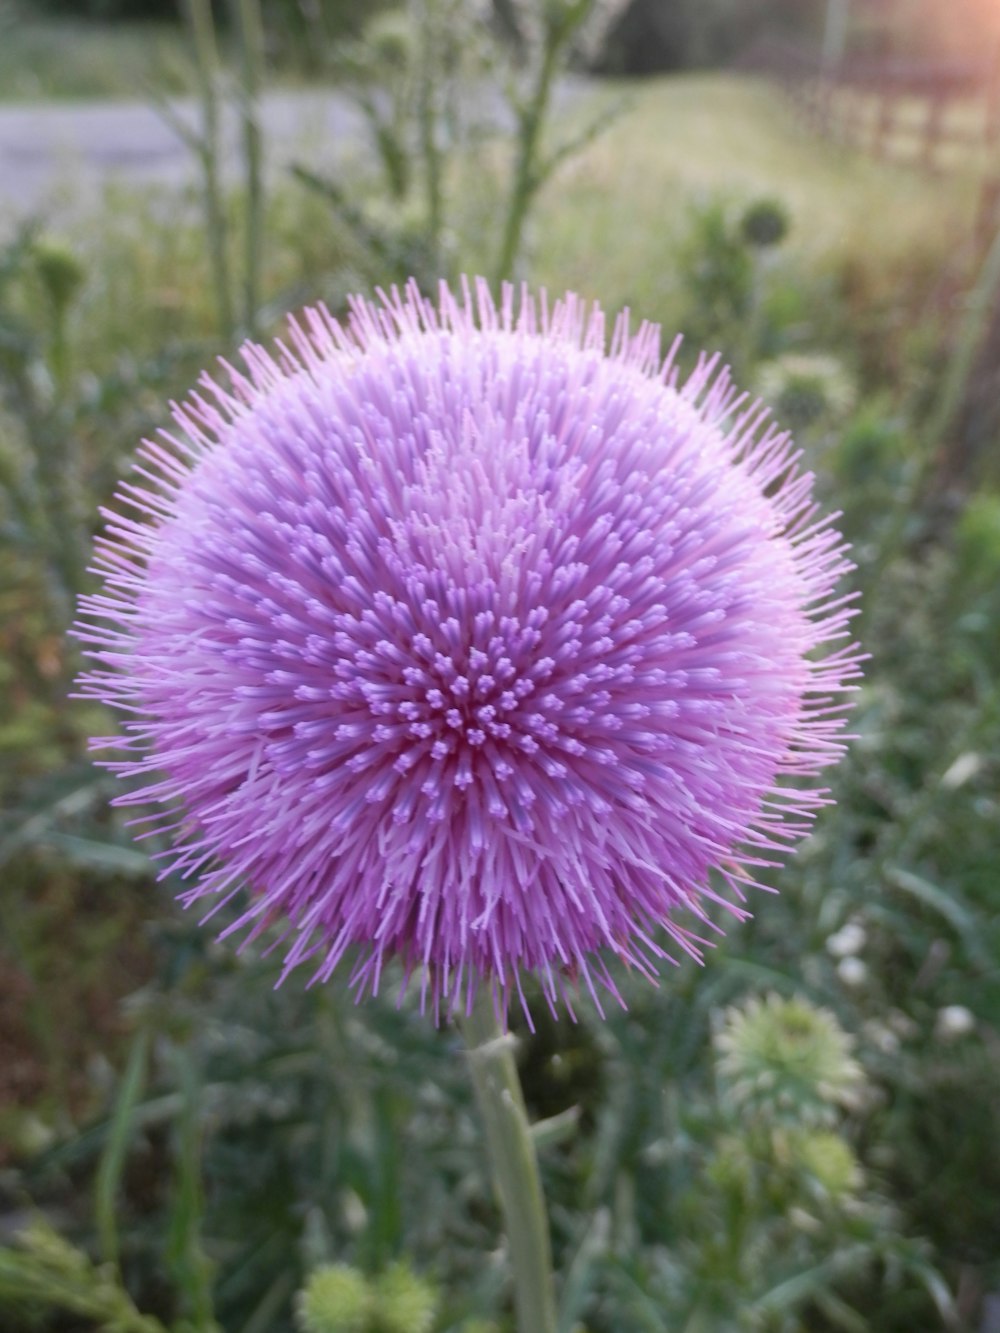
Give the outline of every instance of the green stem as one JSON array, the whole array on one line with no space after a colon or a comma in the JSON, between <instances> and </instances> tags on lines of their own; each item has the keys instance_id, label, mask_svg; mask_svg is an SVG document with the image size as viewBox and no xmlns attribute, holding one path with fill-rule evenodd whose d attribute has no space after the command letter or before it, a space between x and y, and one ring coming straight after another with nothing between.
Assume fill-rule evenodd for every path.
<instances>
[{"instance_id":1,"label":"green stem","mask_svg":"<svg viewBox=\"0 0 1000 1333\"><path fill-rule=\"evenodd\" d=\"M229 273L227 228L219 174L219 102L217 84L219 62L210 0L187 0L187 14L194 52L202 123L198 152L202 168L202 191L220 332L226 340L232 337L234 326Z\"/></svg>"},{"instance_id":2,"label":"green stem","mask_svg":"<svg viewBox=\"0 0 1000 1333\"><path fill-rule=\"evenodd\" d=\"M437 118L435 104L435 89L436 79L435 54L440 38L440 15L434 0L423 0L418 7L419 30L422 34L418 75L418 114L421 156L424 170L428 235L430 243L430 267L439 267L443 221L442 156L437 134Z\"/></svg>"},{"instance_id":3,"label":"green stem","mask_svg":"<svg viewBox=\"0 0 1000 1333\"><path fill-rule=\"evenodd\" d=\"M942 442L953 427L976 365L976 357L983 343L990 315L1000 294L1000 229L997 230L968 298L964 314L935 407L922 434L921 449L913 465L909 483L897 501L893 517L880 543L870 576L873 586L877 586L883 572L900 549L907 524L929 484L933 472L939 461Z\"/></svg>"},{"instance_id":4,"label":"green stem","mask_svg":"<svg viewBox=\"0 0 1000 1333\"><path fill-rule=\"evenodd\" d=\"M485 1125L488 1152L506 1229L515 1289L515 1302L519 1333L556 1333L557 1323L548 1223L534 1146L512 1048L514 1039L502 1032L495 1013L493 997L488 988L481 987L471 1014L458 1020L468 1047L470 1069L479 1108Z\"/></svg>"},{"instance_id":5,"label":"green stem","mask_svg":"<svg viewBox=\"0 0 1000 1333\"><path fill-rule=\"evenodd\" d=\"M50 353L53 381L60 400L64 399L70 382L70 345L67 334L67 314L65 306L61 303L53 307L52 333Z\"/></svg>"},{"instance_id":6,"label":"green stem","mask_svg":"<svg viewBox=\"0 0 1000 1333\"><path fill-rule=\"evenodd\" d=\"M967 390L975 365L975 358L982 344L1000 289L1000 230L998 230L984 260L967 302L965 314L953 352L949 362L937 407L928 426L929 444L940 444L941 438L953 422Z\"/></svg>"},{"instance_id":7,"label":"green stem","mask_svg":"<svg viewBox=\"0 0 1000 1333\"><path fill-rule=\"evenodd\" d=\"M241 115L247 213L245 239L244 284L244 327L248 337L256 336L261 284L264 198L262 164L262 137L260 123L260 99L263 82L264 58L264 32L259 0L236 0L235 7L241 52Z\"/></svg>"},{"instance_id":8,"label":"green stem","mask_svg":"<svg viewBox=\"0 0 1000 1333\"><path fill-rule=\"evenodd\" d=\"M542 132L548 112L554 80L565 38L562 30L554 26L547 29L533 89L528 101L518 109L517 152L515 168L495 277L497 282L511 279L521 249L524 226L531 203L545 176L538 163Z\"/></svg>"}]
</instances>

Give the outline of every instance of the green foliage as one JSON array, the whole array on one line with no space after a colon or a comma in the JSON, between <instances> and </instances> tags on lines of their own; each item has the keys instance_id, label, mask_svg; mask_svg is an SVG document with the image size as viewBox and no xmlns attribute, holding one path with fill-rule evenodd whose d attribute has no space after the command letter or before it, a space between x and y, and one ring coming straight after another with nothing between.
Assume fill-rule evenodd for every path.
<instances>
[{"instance_id":1,"label":"green foliage","mask_svg":"<svg viewBox=\"0 0 1000 1333\"><path fill-rule=\"evenodd\" d=\"M60 14L48 14L38 0L4 0L0 5L0 86L5 100L22 100L139 97L145 84L154 82L169 94L187 91L183 71L181 37L177 23L156 21L108 22L97 16L91 20L82 14L77 0L65 0Z\"/></svg>"},{"instance_id":2,"label":"green foliage","mask_svg":"<svg viewBox=\"0 0 1000 1333\"><path fill-rule=\"evenodd\" d=\"M15 1312L54 1309L86 1318L101 1333L167 1333L159 1320L141 1314L121 1285L113 1266L97 1266L44 1222L39 1221L21 1233L17 1249L0 1248L0 1308Z\"/></svg>"},{"instance_id":3,"label":"green foliage","mask_svg":"<svg viewBox=\"0 0 1000 1333\"><path fill-rule=\"evenodd\" d=\"M688 324L689 336L700 346L716 346L720 338L745 322L751 310L754 269L752 257L744 239L733 222L728 208L719 200L713 200L693 211L690 233L680 256L680 275L685 287L693 328Z\"/></svg>"},{"instance_id":4,"label":"green foliage","mask_svg":"<svg viewBox=\"0 0 1000 1333\"><path fill-rule=\"evenodd\" d=\"M961 577L974 587L987 591L997 588L1000 577L1000 496L984 493L971 498L964 510L957 526L958 558Z\"/></svg>"}]
</instances>

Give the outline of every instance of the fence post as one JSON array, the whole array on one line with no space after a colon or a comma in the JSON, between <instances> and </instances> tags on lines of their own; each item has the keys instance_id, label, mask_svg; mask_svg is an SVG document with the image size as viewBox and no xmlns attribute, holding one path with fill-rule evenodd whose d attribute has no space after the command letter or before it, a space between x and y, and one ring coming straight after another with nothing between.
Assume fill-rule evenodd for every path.
<instances>
[{"instance_id":1,"label":"fence post","mask_svg":"<svg viewBox=\"0 0 1000 1333\"><path fill-rule=\"evenodd\" d=\"M879 111L875 125L872 150L877 157L883 158L889 155L891 137L896 111L896 95L889 74L886 70L883 74L884 82L881 88Z\"/></svg>"},{"instance_id":2,"label":"fence post","mask_svg":"<svg viewBox=\"0 0 1000 1333\"><path fill-rule=\"evenodd\" d=\"M827 4L822 48L821 65L824 74L831 74L838 68L843 59L846 48L849 20L850 0L827 0Z\"/></svg>"},{"instance_id":3,"label":"fence post","mask_svg":"<svg viewBox=\"0 0 1000 1333\"><path fill-rule=\"evenodd\" d=\"M927 113L924 123L921 156L921 164L928 172L934 172L939 164L937 154L938 145L942 138L942 130L947 101L947 94L941 90L932 88L927 105Z\"/></svg>"},{"instance_id":4,"label":"fence post","mask_svg":"<svg viewBox=\"0 0 1000 1333\"><path fill-rule=\"evenodd\" d=\"M1000 116L1000 34L995 42L989 77L986 84L983 175L980 187L975 230L976 249L983 254L991 242L997 224L1000 201Z\"/></svg>"}]
</instances>

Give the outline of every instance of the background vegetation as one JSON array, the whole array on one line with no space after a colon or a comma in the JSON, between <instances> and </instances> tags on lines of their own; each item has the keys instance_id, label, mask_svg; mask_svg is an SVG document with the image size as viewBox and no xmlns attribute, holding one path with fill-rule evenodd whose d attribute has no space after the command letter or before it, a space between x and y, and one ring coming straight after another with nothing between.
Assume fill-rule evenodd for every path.
<instances>
[{"instance_id":1,"label":"background vegetation","mask_svg":"<svg viewBox=\"0 0 1000 1333\"><path fill-rule=\"evenodd\" d=\"M956 449L956 430L983 396L1000 276L1000 249L974 228L977 181L969 172L943 180L873 162L810 136L768 85L727 73L688 74L631 86L601 82L554 113L545 70L614 53L615 27L558 26L569 0L532 27L530 6L509 5L506 24L439 0L324 34L317 68L358 99L371 135L354 168L333 180L304 158L295 172L267 175L263 89L274 76L319 77L280 52L278 0L256 42L250 5L232 7L215 47L193 23L161 29L178 81L198 94L192 191L170 205L118 192L98 214L41 218L8 234L0 252L0 682L0 1321L5 1329L258 1333L509 1329L511 1307L460 1040L391 998L354 1008L341 985L273 990L274 964L220 945L180 912L108 804L109 783L88 764L84 739L107 721L68 697L77 663L65 638L97 515L141 437L165 422L165 404L245 334L278 331L283 310L417 273L512 272L632 308L723 354L794 430L854 546L869 667L833 809L748 925L730 928L702 971L685 963L656 990L624 981L629 1011L519 1032L519 1058L550 1200L565 1332L995 1329L1000 1247L995 1113L1000 1100L1000 806L1000 479L995 438ZM220 185L213 116L230 95L264 135L243 134L235 186ZM53 26L35 90L103 90ZM511 89L499 130L480 114L483 88Z\"/></svg>"}]
</instances>

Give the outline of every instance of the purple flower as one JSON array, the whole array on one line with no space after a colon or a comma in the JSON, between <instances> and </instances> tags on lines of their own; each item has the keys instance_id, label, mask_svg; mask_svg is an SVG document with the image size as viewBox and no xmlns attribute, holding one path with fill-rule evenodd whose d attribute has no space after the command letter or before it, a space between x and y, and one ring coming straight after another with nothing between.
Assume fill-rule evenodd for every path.
<instances>
[{"instance_id":1,"label":"purple flower","mask_svg":"<svg viewBox=\"0 0 1000 1333\"><path fill-rule=\"evenodd\" d=\"M835 590L848 565L841 536L817 511L790 443L704 359L683 388L653 326L618 319L606 352L604 315L571 294L553 306L505 287L499 311L483 282L430 303L413 286L376 306L357 300L345 329L320 307L272 354L248 344L226 390L209 379L174 415L182 434L144 445L134 480L122 483L97 551L104 591L85 599L77 631L94 663L81 690L125 712L122 736L94 742L124 753L105 765L133 782L119 804L159 804L153 827L173 834L163 873L189 880L184 903L242 901L235 929L253 939L278 927L287 972L303 962L323 981L350 950L358 993L378 988L386 960L399 958L405 983L416 970L435 1007L465 1005L484 978L506 1003L531 970L553 1008L574 980L615 991L609 955L651 976L672 945L698 958L717 902L743 917L744 888L804 834L826 794L803 783L841 755L844 702L860 658L846 631L852 601Z\"/></svg>"}]
</instances>

